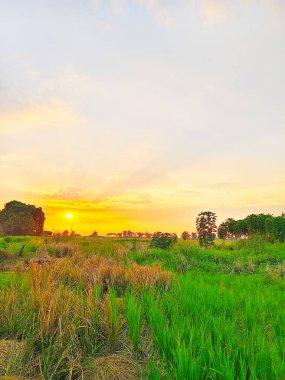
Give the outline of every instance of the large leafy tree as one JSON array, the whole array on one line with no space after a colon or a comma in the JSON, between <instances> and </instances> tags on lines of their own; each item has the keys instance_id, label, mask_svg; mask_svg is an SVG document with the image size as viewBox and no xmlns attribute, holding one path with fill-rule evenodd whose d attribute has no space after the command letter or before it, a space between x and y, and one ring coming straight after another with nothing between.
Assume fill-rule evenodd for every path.
<instances>
[{"instance_id":1,"label":"large leafy tree","mask_svg":"<svg viewBox=\"0 0 285 380\"><path fill-rule=\"evenodd\" d=\"M196 220L196 227L200 246L208 248L214 245L214 240L216 236L217 227L216 224L216 214L212 212L208 211L204 211L206 212L201 212L198 216Z\"/></svg>"},{"instance_id":2,"label":"large leafy tree","mask_svg":"<svg viewBox=\"0 0 285 380\"><path fill-rule=\"evenodd\" d=\"M247 237L249 233L248 226L246 219L241 219L233 222L230 228L236 239L237 238L243 238Z\"/></svg>"},{"instance_id":3,"label":"large leafy tree","mask_svg":"<svg viewBox=\"0 0 285 380\"><path fill-rule=\"evenodd\" d=\"M281 216L277 216L279 217L271 217L267 218L265 224L267 238L268 237L273 243L276 239L280 242L284 242L285 238L285 217Z\"/></svg>"},{"instance_id":4,"label":"large leafy tree","mask_svg":"<svg viewBox=\"0 0 285 380\"><path fill-rule=\"evenodd\" d=\"M247 226L248 232L251 235L258 234L262 234L264 235L266 231L266 219L274 217L270 214L251 214L245 218L245 221Z\"/></svg>"},{"instance_id":5,"label":"large leafy tree","mask_svg":"<svg viewBox=\"0 0 285 380\"><path fill-rule=\"evenodd\" d=\"M0 213L0 233L3 235L38 235L42 234L44 225L45 217L44 213L41 208L38 208L33 205L26 204L18 201L14 201L8 202Z\"/></svg>"}]
</instances>

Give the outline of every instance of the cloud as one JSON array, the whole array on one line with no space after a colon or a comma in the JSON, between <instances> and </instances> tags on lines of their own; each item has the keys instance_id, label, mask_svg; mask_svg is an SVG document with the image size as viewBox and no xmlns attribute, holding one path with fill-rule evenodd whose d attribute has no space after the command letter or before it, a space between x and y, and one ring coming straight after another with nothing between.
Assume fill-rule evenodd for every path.
<instances>
[{"instance_id":1,"label":"cloud","mask_svg":"<svg viewBox=\"0 0 285 380\"><path fill-rule=\"evenodd\" d=\"M167 27L171 25L172 21L171 12L170 14L169 8L168 10L164 4L163 6L161 0L136 0L137 3L142 5L148 10L154 13L157 18Z\"/></svg>"},{"instance_id":2,"label":"cloud","mask_svg":"<svg viewBox=\"0 0 285 380\"><path fill-rule=\"evenodd\" d=\"M82 190L75 188L66 188L68 189L64 189L52 194L48 194L44 196L48 199L68 200L73 200L85 198L87 197L87 193Z\"/></svg>"},{"instance_id":3,"label":"cloud","mask_svg":"<svg viewBox=\"0 0 285 380\"><path fill-rule=\"evenodd\" d=\"M9 133L18 132L37 129L41 129L75 127L83 123L84 119L77 116L68 104L59 99L53 99L49 104L36 104L31 106L0 110L0 133Z\"/></svg>"},{"instance_id":4,"label":"cloud","mask_svg":"<svg viewBox=\"0 0 285 380\"><path fill-rule=\"evenodd\" d=\"M226 11L225 6L222 0L200 0L200 5L206 18L211 21L219 21L224 19L226 14Z\"/></svg>"},{"instance_id":5,"label":"cloud","mask_svg":"<svg viewBox=\"0 0 285 380\"><path fill-rule=\"evenodd\" d=\"M114 8L116 12L121 13L125 13L126 7L126 5L125 0L111 0L112 7Z\"/></svg>"},{"instance_id":6,"label":"cloud","mask_svg":"<svg viewBox=\"0 0 285 380\"><path fill-rule=\"evenodd\" d=\"M161 22L167 27L171 25L172 21L171 13L167 6L160 0L133 0L132 2L127 0L111 0L104 2L101 0L90 0L92 7L96 10L106 5L106 2L117 14L125 14L129 9L131 5L141 6L151 13ZM176 3L173 1L169 1L169 5Z\"/></svg>"},{"instance_id":7,"label":"cloud","mask_svg":"<svg viewBox=\"0 0 285 380\"><path fill-rule=\"evenodd\" d=\"M113 196L120 196L140 187L149 184L153 181L160 180L165 174L160 172L154 168L147 170L145 167L144 169L138 170L130 174L124 178L115 182L112 186L99 195L96 199L97 202L104 200L108 197Z\"/></svg>"}]
</instances>

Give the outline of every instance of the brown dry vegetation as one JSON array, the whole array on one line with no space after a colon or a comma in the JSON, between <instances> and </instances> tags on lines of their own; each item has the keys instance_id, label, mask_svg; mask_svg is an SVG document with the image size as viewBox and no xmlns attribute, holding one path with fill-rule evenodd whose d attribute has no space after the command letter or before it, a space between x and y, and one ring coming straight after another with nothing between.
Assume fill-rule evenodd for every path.
<instances>
[{"instance_id":1,"label":"brown dry vegetation","mask_svg":"<svg viewBox=\"0 0 285 380\"><path fill-rule=\"evenodd\" d=\"M14 279L9 288L4 287L0 292L0 323L3 327L2 333L13 338L0 340L0 375L23 375L30 378L55 379L104 379L117 380L139 378L140 365L132 356L132 346L128 338L123 294L130 291L141 292L152 287L168 289L171 281L171 274L157 266L144 267L134 263L128 266L119 260L95 255L89 258L78 252L69 257L54 258L47 261L31 260L28 266L20 265L15 266ZM19 365L13 361L17 355L28 359L25 365ZM20 278L25 278L24 282L17 281Z\"/></svg>"}]
</instances>

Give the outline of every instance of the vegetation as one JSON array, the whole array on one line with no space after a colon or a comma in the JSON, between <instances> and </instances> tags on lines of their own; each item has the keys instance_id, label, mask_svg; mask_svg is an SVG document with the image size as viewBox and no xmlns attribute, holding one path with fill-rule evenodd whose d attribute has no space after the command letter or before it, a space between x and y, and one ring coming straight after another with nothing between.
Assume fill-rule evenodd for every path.
<instances>
[{"instance_id":1,"label":"vegetation","mask_svg":"<svg viewBox=\"0 0 285 380\"><path fill-rule=\"evenodd\" d=\"M214 245L214 239L215 241L217 227L216 226L216 214L209 211L205 211L207 212L201 212L198 216L196 220L196 227L198 235L199 242L201 247L205 247L208 248Z\"/></svg>"},{"instance_id":2,"label":"vegetation","mask_svg":"<svg viewBox=\"0 0 285 380\"><path fill-rule=\"evenodd\" d=\"M0 244L2 272L0 272L0 377L17 376L21 378L54 379L168 379L262 379L267 380L284 378L284 337L285 243L270 244L264 237L257 235L245 240L233 241L215 241L215 247L206 250L194 240L180 240L169 249L150 248L151 240L138 239L134 249L133 239L126 239L66 237L0 237ZM24 243L25 248L20 257L18 252Z\"/></svg>"},{"instance_id":3,"label":"vegetation","mask_svg":"<svg viewBox=\"0 0 285 380\"><path fill-rule=\"evenodd\" d=\"M45 216L41 208L38 208L32 205L28 205L18 201L12 201L7 203L2 211L0 211L0 235L41 235L43 231Z\"/></svg>"},{"instance_id":4,"label":"vegetation","mask_svg":"<svg viewBox=\"0 0 285 380\"><path fill-rule=\"evenodd\" d=\"M177 235L174 233L167 233L157 232L153 235L150 245L151 248L153 248L168 249L172 246L177 242Z\"/></svg>"},{"instance_id":5,"label":"vegetation","mask_svg":"<svg viewBox=\"0 0 285 380\"><path fill-rule=\"evenodd\" d=\"M189 232L187 231L183 231L181 235L181 238L184 240L189 240L191 236Z\"/></svg>"},{"instance_id":6,"label":"vegetation","mask_svg":"<svg viewBox=\"0 0 285 380\"><path fill-rule=\"evenodd\" d=\"M237 239L242 238L247 238L248 236L259 235L266 237L269 241L274 242L276 239L280 242L284 242L285 238L285 219L284 214L280 216L275 217L270 214L252 214L243 219L237 220L230 218L225 221L226 222L221 223L218 229L218 237L221 239L233 238Z\"/></svg>"}]
</instances>

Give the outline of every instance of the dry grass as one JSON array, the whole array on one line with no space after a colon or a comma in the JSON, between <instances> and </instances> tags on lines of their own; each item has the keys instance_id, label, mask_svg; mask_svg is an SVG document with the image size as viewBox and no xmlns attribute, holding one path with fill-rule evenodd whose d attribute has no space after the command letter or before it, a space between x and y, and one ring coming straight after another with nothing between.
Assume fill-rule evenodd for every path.
<instances>
[{"instance_id":1,"label":"dry grass","mask_svg":"<svg viewBox=\"0 0 285 380\"><path fill-rule=\"evenodd\" d=\"M87 257L78 253L70 257L52 258L47 262L30 261L28 267L19 267L10 286L0 289L0 326L4 326L3 333L15 337L23 336L27 344L23 351L24 343L11 340L0 340L0 375L15 374L32 378L41 374L43 378L53 379L55 374L60 378L67 378L72 371L76 375L85 372L83 379L121 380L138 379L138 363L125 354L116 354L120 351L127 351L128 343L124 299L124 294L132 289L138 291L154 286L168 287L171 279L170 273L157 266L146 267L135 264L128 266L122 261L100 256ZM92 358L98 355L105 355L92 360L88 372L83 370L86 358ZM22 271L25 281L20 282Z\"/></svg>"},{"instance_id":2,"label":"dry grass","mask_svg":"<svg viewBox=\"0 0 285 380\"><path fill-rule=\"evenodd\" d=\"M0 376L0 380L37 380L33 378L28 378L19 376Z\"/></svg>"},{"instance_id":3,"label":"dry grass","mask_svg":"<svg viewBox=\"0 0 285 380\"><path fill-rule=\"evenodd\" d=\"M171 280L171 273L162 269L158 266L143 266L133 263L127 268L123 262L118 262L113 259L100 256L95 256L88 258L81 254L76 254L70 258L56 259L47 264L39 265L36 263L30 263L32 278L33 288L36 294L38 289L42 289L43 287L51 286L50 291L58 281L74 286L79 285L83 288L87 289L97 284L101 285L104 293L111 288L123 289L130 285L136 289L148 288L152 286L161 286L168 290Z\"/></svg>"},{"instance_id":4,"label":"dry grass","mask_svg":"<svg viewBox=\"0 0 285 380\"><path fill-rule=\"evenodd\" d=\"M168 289L172 278L171 273L167 271L161 269L161 267L156 265L152 266L141 266L133 262L126 272L126 278L131 284L135 289L148 288L152 286L160 286Z\"/></svg>"},{"instance_id":5,"label":"dry grass","mask_svg":"<svg viewBox=\"0 0 285 380\"><path fill-rule=\"evenodd\" d=\"M125 323L122 317L122 299L117 297L115 292L110 292L112 293L107 293L101 303L100 312L101 321L104 328L104 334L108 344L110 352L114 352L118 348L120 340L120 336L124 323Z\"/></svg>"},{"instance_id":6,"label":"dry grass","mask_svg":"<svg viewBox=\"0 0 285 380\"><path fill-rule=\"evenodd\" d=\"M100 357L93 359L91 364L91 368L85 371L84 376L84 380L135 380L139 379L139 368L137 363L131 358L125 354L114 354L106 356Z\"/></svg>"},{"instance_id":7,"label":"dry grass","mask_svg":"<svg viewBox=\"0 0 285 380\"><path fill-rule=\"evenodd\" d=\"M23 342L19 342L15 340L0 340L0 372L1 372L5 371L8 365L11 361L13 361L23 353L25 343Z\"/></svg>"}]
</instances>

